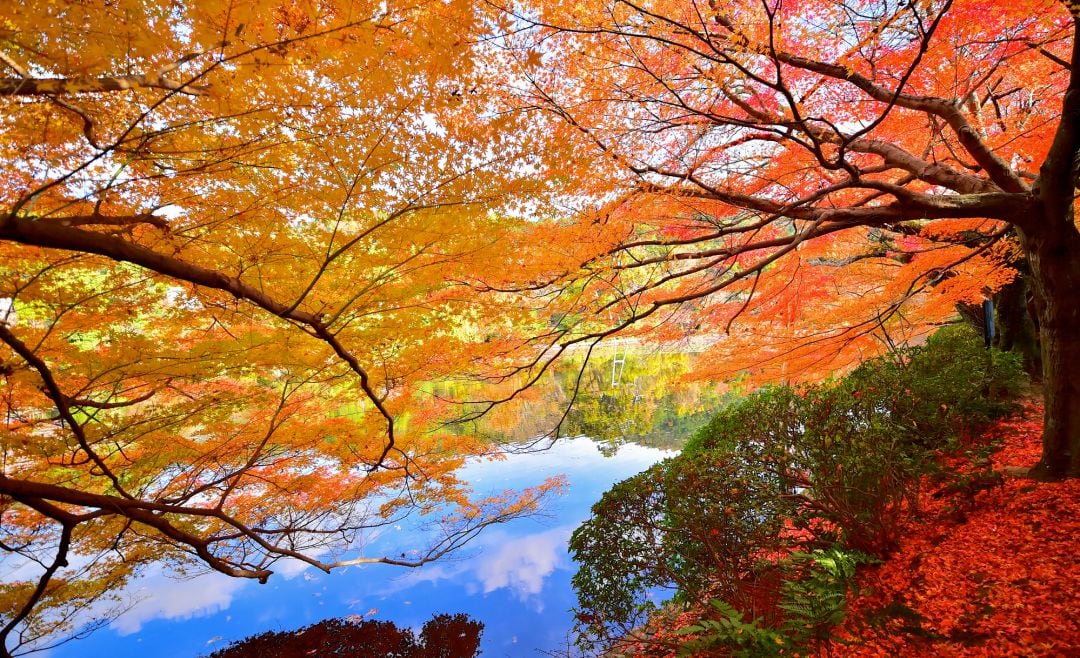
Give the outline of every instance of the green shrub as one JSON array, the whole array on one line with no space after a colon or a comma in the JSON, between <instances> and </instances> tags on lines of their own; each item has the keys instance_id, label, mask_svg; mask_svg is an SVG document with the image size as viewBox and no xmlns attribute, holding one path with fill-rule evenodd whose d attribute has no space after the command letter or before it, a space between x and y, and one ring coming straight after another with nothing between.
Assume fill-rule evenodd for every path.
<instances>
[{"instance_id":1,"label":"green shrub","mask_svg":"<svg viewBox=\"0 0 1080 658\"><path fill-rule=\"evenodd\" d=\"M835 385L814 387L806 390L802 399L802 432L787 450L801 467L802 502L797 517L799 527L816 528L821 539L839 542L858 550L877 555L888 554L899 539L901 510L917 501L919 477L931 461L927 450L913 450L901 433L897 432L891 418L875 402L845 381Z\"/></svg>"},{"instance_id":2,"label":"green shrub","mask_svg":"<svg viewBox=\"0 0 1080 658\"><path fill-rule=\"evenodd\" d=\"M788 445L800 434L802 405L801 397L795 389L787 386L777 386L763 389L751 394L714 415L683 447L682 454L688 456L710 452L736 452L749 444Z\"/></svg>"},{"instance_id":3,"label":"green shrub","mask_svg":"<svg viewBox=\"0 0 1080 658\"><path fill-rule=\"evenodd\" d=\"M843 541L857 549L881 555L892 549L897 537L898 512L917 495L917 477L928 458L925 450L912 451L882 405L843 380L836 384L795 389L787 386L764 389L719 413L689 441L681 456L694 460L725 460L743 464L744 478L754 473L772 478L788 501L794 527L811 530L824 542Z\"/></svg>"},{"instance_id":4,"label":"green shrub","mask_svg":"<svg viewBox=\"0 0 1080 658\"><path fill-rule=\"evenodd\" d=\"M656 604L646 596L654 587L670 587L677 575L668 568L669 559L664 556L667 529L664 524L666 501L665 474L671 460L666 460L637 475L617 483L592 508L592 517L574 531L568 548L580 566L572 581L579 603L577 613L578 644L584 648L593 643L599 644L644 622Z\"/></svg>"},{"instance_id":5,"label":"green shrub","mask_svg":"<svg viewBox=\"0 0 1080 658\"><path fill-rule=\"evenodd\" d=\"M785 520L796 511L786 483L753 466L754 462L719 453L710 453L691 459L682 456L664 461L640 474L614 485L592 509L592 516L571 536L570 551L580 566L572 581L578 596L577 625L580 646L589 650L643 623L656 606L650 594L659 589L675 590L676 600L693 601L719 596L741 606L751 606L759 588L757 566L769 555L789 553L793 541L783 533Z\"/></svg>"},{"instance_id":6,"label":"green shrub","mask_svg":"<svg viewBox=\"0 0 1080 658\"><path fill-rule=\"evenodd\" d=\"M953 450L964 433L976 430L1014 409L1014 401L1026 381L1020 355L985 349L979 336L967 324L944 327L929 338L923 346L901 349L887 356L865 362L844 379L843 383L883 411L899 433L915 446L936 450Z\"/></svg>"},{"instance_id":7,"label":"green shrub","mask_svg":"<svg viewBox=\"0 0 1080 658\"><path fill-rule=\"evenodd\" d=\"M677 601L723 600L727 608L718 608L706 630L717 638L733 632L741 639L727 648L755 653L780 630L790 642L821 640L842 613L841 598L855 565L843 555L887 555L899 540L901 511L917 503L921 475L939 471L940 455L964 444L964 432L980 427L1009 410L1024 380L1019 358L984 349L978 336L965 327L949 327L932 336L924 346L903 349L863 364L841 380L800 389L784 386L763 389L720 411L688 441L681 455L617 485L594 507L593 516L572 535L571 551L581 567L573 581L579 597L579 631L591 641L639 626L655 607L648 595L654 588L674 588ZM834 543L857 553L814 553ZM963 492L985 486L981 480L956 484ZM776 576L778 563L783 565L784 585Z\"/></svg>"},{"instance_id":8,"label":"green shrub","mask_svg":"<svg viewBox=\"0 0 1080 658\"><path fill-rule=\"evenodd\" d=\"M886 555L898 540L900 511L916 502L920 475L936 471L940 454L958 449L966 432L975 431L1010 410L1024 380L1019 357L983 348L980 338L969 327L957 325L940 330L922 346L903 349L866 362L841 380L798 390L788 386L766 388L721 411L688 442L682 454L689 457L711 453L736 455L786 480L803 504L793 521L799 528L814 528L822 541L837 541L871 554Z\"/></svg>"}]
</instances>

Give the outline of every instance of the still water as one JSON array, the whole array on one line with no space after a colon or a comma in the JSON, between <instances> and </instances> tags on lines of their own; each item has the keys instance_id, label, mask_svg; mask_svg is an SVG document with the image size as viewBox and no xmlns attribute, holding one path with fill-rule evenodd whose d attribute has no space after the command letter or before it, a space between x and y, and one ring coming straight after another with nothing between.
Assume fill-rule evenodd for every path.
<instances>
[{"instance_id":1,"label":"still water","mask_svg":"<svg viewBox=\"0 0 1080 658\"><path fill-rule=\"evenodd\" d=\"M575 402L563 420L563 432L580 438L561 439L546 451L510 455L502 461L474 461L458 474L473 486L476 497L536 486L552 475L565 475L564 494L548 498L543 515L489 528L463 550L450 558L415 570L379 564L347 568L328 575L314 569L279 563L267 585L210 573L178 579L161 572L150 572L122 593L135 601L128 612L86 638L69 642L45 654L51 658L126 657L197 658L245 637L269 631L294 630L328 618L358 616L418 629L436 613L463 613L484 624L481 648L484 658L543 656L568 647L575 597L569 582L576 569L566 552L570 533L588 517L591 506L615 483L640 472L675 451L729 396L708 383L685 381L691 357L677 354L614 353L596 354L582 372L574 365L556 371L543 388L520 405L499 407L483 424L463 429L487 441L513 444L549 431L565 411L576 386ZM394 555L423 544L406 524L387 531L364 548L367 555Z\"/></svg>"},{"instance_id":2,"label":"still water","mask_svg":"<svg viewBox=\"0 0 1080 658\"><path fill-rule=\"evenodd\" d=\"M196 658L244 637L266 631L295 629L331 617L359 616L392 621L399 626L418 628L435 613L465 613L485 624L481 648L483 657L538 656L567 646L575 595L569 583L575 569L566 551L570 533L588 517L589 509L613 483L640 472L671 453L627 442L615 450L587 438L563 439L544 452L512 455L502 461L469 463L461 474L479 494L537 485L550 475L565 474L568 484L563 495L551 499L542 517L521 519L488 529L456 557L412 570L383 565L352 567L328 575L314 569L280 568L265 586L210 573L179 580L153 572L130 588L139 601L108 627L46 653L50 658L127 657ZM392 552L396 538L404 545L409 529L401 527L382 536L383 547Z\"/></svg>"}]
</instances>

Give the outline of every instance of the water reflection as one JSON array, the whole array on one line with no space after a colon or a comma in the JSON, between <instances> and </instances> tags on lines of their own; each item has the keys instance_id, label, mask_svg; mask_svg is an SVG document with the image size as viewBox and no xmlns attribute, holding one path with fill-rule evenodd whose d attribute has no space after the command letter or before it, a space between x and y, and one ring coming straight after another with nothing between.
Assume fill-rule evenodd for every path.
<instances>
[{"instance_id":1,"label":"water reflection","mask_svg":"<svg viewBox=\"0 0 1080 658\"><path fill-rule=\"evenodd\" d=\"M140 631L146 622L159 619L170 620L183 620L210 615L229 608L237 591L246 584L239 579L221 577L217 574L205 574L189 578L179 578L165 574L159 568L139 579L129 595L134 602L130 609L111 624L111 629L121 636L126 636Z\"/></svg>"},{"instance_id":2,"label":"water reflection","mask_svg":"<svg viewBox=\"0 0 1080 658\"><path fill-rule=\"evenodd\" d=\"M476 559L431 565L402 576L387 592L401 591L425 582L437 584L443 582L460 585L468 595L486 595L504 588L516 599L536 612L544 612L543 591L546 579L558 569L568 569L570 564L565 549L575 526L565 525L553 529L521 535L501 530L492 531L483 538L480 551L473 549Z\"/></svg>"},{"instance_id":3,"label":"water reflection","mask_svg":"<svg viewBox=\"0 0 1080 658\"><path fill-rule=\"evenodd\" d=\"M566 474L566 494L554 500L543 517L523 519L488 530L458 556L414 570L378 565L354 567L327 575L299 564L282 564L266 586L211 573L177 580L157 571L136 583L137 604L107 629L49 652L50 657L155 655L163 658L204 656L234 640L261 632L295 629L332 617L389 619L401 627L418 628L436 613L464 613L485 624L481 648L485 657L528 656L565 647L575 600L569 581L575 570L565 550L572 530L588 517L590 507L612 484L641 471L671 453L658 447L677 447L721 400L719 395L697 386L676 381L687 364L678 355L659 355L663 358L627 360L621 380L610 386L611 359L598 359L583 380L583 396L567 420L565 432L595 434L599 441L582 437L560 440L548 451L511 455L502 460L475 461L464 467L461 475L479 496L536 485L552 474ZM567 374L561 371L553 384L512 411L501 410L482 431L493 437L500 431L516 439L558 413L569 392ZM410 535L419 529L404 524L384 532L367 546L368 553L393 553L398 546L411 546Z\"/></svg>"},{"instance_id":4,"label":"water reflection","mask_svg":"<svg viewBox=\"0 0 1080 658\"><path fill-rule=\"evenodd\" d=\"M519 520L482 535L466 552L452 559L411 571L375 564L326 575L313 569L292 572L292 578L275 577L264 586L212 574L177 581L158 573L138 583L146 598L106 629L50 652L56 658L109 655L118 656L152 655L167 658L190 658L208 653L230 642L262 631L295 629L327 618L354 615L391 620L403 627L418 627L436 613L465 613L485 624L482 647L484 657L537 655L535 650L562 647L573 620L568 611L575 603L569 581L574 569L565 551L570 531L586 518L590 507L612 483L644 469L665 456L665 451L631 444L618 449L612 458L604 457L594 441L583 438L561 440L549 451L511 456L504 460L468 464L463 475L481 493L534 484L553 472L567 474L567 494L555 500L546 517ZM379 548L401 543L412 530L404 526L378 538Z\"/></svg>"},{"instance_id":5,"label":"water reflection","mask_svg":"<svg viewBox=\"0 0 1080 658\"><path fill-rule=\"evenodd\" d=\"M480 435L493 442L520 443L549 432L565 414L559 433L563 436L588 436L595 440L601 449L610 453L619 446L630 443L675 451L718 408L734 398L737 392L715 383L689 379L693 356L688 354L637 351L629 353L620 348L606 347L599 349L585 366L572 360L559 366L552 375L541 380L539 384L521 394L515 402L496 407L481 422L459 427L457 431ZM447 398L462 399L470 397L463 386L440 385L437 392Z\"/></svg>"},{"instance_id":6,"label":"water reflection","mask_svg":"<svg viewBox=\"0 0 1080 658\"><path fill-rule=\"evenodd\" d=\"M507 539L499 545L492 555L486 556L477 570L476 578L482 585L482 591L486 594L503 587L509 588L520 601L536 600L539 604L536 611L543 612L542 599L537 598L543 588L544 580L553 573L556 567L565 567L567 542L573 530L573 526L563 526L553 530Z\"/></svg>"}]
</instances>

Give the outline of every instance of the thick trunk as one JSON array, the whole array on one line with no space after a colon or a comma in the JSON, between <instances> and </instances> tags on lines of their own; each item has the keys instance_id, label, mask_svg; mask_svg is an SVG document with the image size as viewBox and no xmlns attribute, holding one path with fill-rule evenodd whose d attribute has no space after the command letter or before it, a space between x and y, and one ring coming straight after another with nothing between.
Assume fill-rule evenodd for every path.
<instances>
[{"instance_id":1,"label":"thick trunk","mask_svg":"<svg viewBox=\"0 0 1080 658\"><path fill-rule=\"evenodd\" d=\"M1075 224L1074 205L1078 182L1076 165L1080 154L1080 10L1076 3L1066 3L1073 16L1073 38L1068 86L1063 96L1061 118L1053 140L1031 189L1035 211L1018 217L1016 226L1031 269L1030 283L1034 290L1037 307L1044 377L1045 421L1042 458L1032 471L1033 476L1043 478L1080 477L1080 235Z\"/></svg>"},{"instance_id":2,"label":"thick trunk","mask_svg":"<svg viewBox=\"0 0 1080 658\"><path fill-rule=\"evenodd\" d=\"M1031 474L1037 478L1055 479L1065 477L1080 477L1080 235L1073 226L1064 226L1059 230L1022 236L1031 269L1031 284L1035 293L1043 367L1043 385L1045 404L1045 421L1042 458Z\"/></svg>"}]
</instances>

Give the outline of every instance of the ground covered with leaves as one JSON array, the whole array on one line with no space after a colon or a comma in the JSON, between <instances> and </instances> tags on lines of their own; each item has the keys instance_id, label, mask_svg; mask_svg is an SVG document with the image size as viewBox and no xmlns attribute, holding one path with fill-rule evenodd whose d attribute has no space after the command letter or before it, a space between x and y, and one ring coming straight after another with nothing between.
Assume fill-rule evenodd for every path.
<instances>
[{"instance_id":1,"label":"ground covered with leaves","mask_svg":"<svg viewBox=\"0 0 1080 658\"><path fill-rule=\"evenodd\" d=\"M1080 560L1075 549L1080 522L1080 480L1045 483L1023 478L1016 471L1039 461L1042 404L1029 401L1021 413L996 425L984 439L999 447L985 462L965 464L971 476L961 488L925 487L919 510L904 520L906 527L898 549L882 564L863 568L859 577L860 594L850 601L848 617L829 653L848 656L1080 656Z\"/></svg>"}]
</instances>

